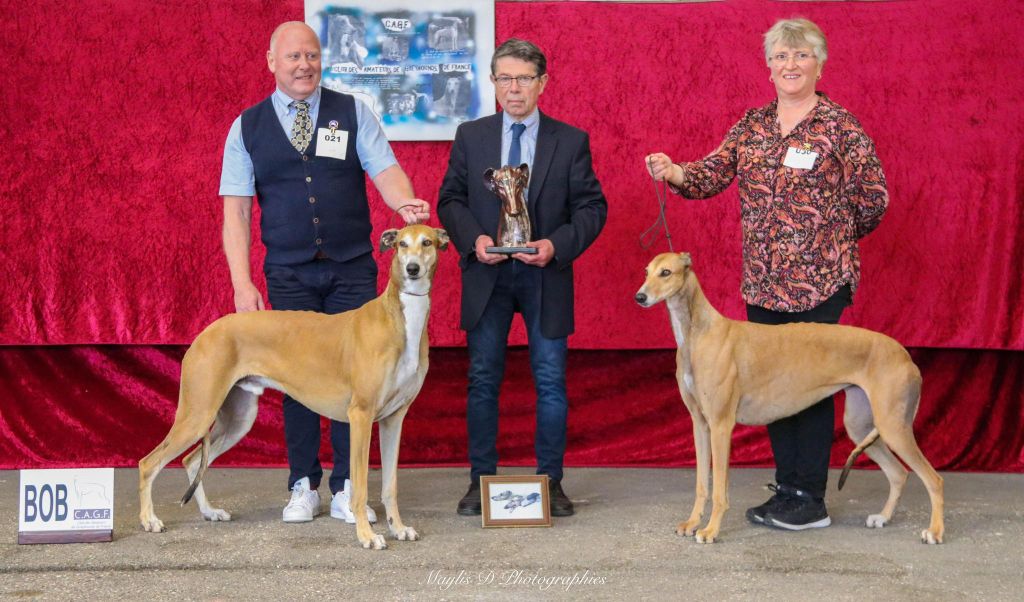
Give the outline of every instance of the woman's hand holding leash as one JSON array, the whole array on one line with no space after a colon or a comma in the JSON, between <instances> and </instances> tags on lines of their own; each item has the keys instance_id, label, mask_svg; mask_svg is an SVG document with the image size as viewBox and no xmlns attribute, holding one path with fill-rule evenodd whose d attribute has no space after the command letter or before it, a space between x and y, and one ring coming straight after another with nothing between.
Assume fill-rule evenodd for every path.
<instances>
[{"instance_id":1,"label":"woman's hand holding leash","mask_svg":"<svg viewBox=\"0 0 1024 602\"><path fill-rule=\"evenodd\" d=\"M650 227L640 235L640 246L644 249L650 248L657 240L657 231L659 224L663 228L670 251L673 251L671 236L668 227L665 213L666 207L667 187L664 183L660 188L658 182L670 182L675 168L679 168L681 184L682 178L682 168L674 164L668 156L663 153L648 154L644 159L648 172L653 181L659 208L659 217Z\"/></svg>"},{"instance_id":2,"label":"woman's hand holding leash","mask_svg":"<svg viewBox=\"0 0 1024 602\"><path fill-rule=\"evenodd\" d=\"M655 181L666 181L678 185L682 183L682 168L673 163L670 157L663 153L653 153L645 157L645 164L649 173Z\"/></svg>"}]
</instances>

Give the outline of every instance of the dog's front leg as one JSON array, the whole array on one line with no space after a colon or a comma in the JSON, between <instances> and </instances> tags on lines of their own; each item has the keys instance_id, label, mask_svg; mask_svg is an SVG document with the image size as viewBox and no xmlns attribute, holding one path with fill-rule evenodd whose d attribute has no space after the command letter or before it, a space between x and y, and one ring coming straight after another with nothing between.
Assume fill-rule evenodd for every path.
<instances>
[{"instance_id":1,"label":"dog's front leg","mask_svg":"<svg viewBox=\"0 0 1024 602\"><path fill-rule=\"evenodd\" d=\"M721 414L731 414L727 416L720 415L710 419L710 442L712 466L712 509L710 518L706 527L696 532L696 540L700 543L713 543L718 535L723 515L728 508L728 466L731 449L731 436L735 423L734 412L730 413L722 410Z\"/></svg>"},{"instance_id":2,"label":"dog's front leg","mask_svg":"<svg viewBox=\"0 0 1024 602\"><path fill-rule=\"evenodd\" d=\"M703 416L699 412L691 410L691 416L693 427L696 461L696 483L694 505L688 520L678 523L676 531L679 536L693 536L702 518L708 495L708 483L711 460L709 427Z\"/></svg>"},{"instance_id":3,"label":"dog's front leg","mask_svg":"<svg viewBox=\"0 0 1024 602\"><path fill-rule=\"evenodd\" d=\"M388 527L391 534L395 539L413 541L420 539L416 530L402 522L399 512L397 500L397 468L400 439L402 425L409 406L407 405L396 413L379 421L379 428L382 472L382 500L386 510Z\"/></svg>"},{"instance_id":4,"label":"dog's front leg","mask_svg":"<svg viewBox=\"0 0 1024 602\"><path fill-rule=\"evenodd\" d=\"M369 449L372 429L373 417L368 408L370 404L353 397L348 414L350 429L350 475L352 487L352 495L350 499L350 507L355 517L357 536L362 546L367 549L383 549L387 547L383 536L374 532L370 524L366 513Z\"/></svg>"}]
</instances>

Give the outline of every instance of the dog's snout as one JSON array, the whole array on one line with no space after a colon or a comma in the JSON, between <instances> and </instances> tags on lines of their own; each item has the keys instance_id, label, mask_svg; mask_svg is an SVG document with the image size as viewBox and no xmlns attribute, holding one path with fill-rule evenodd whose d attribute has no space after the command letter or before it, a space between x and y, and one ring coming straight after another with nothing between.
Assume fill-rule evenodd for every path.
<instances>
[{"instance_id":1,"label":"dog's snout","mask_svg":"<svg viewBox=\"0 0 1024 602\"><path fill-rule=\"evenodd\" d=\"M647 299L647 295L643 292L639 292L635 295L635 299L637 303L642 305L646 303Z\"/></svg>"},{"instance_id":2,"label":"dog's snout","mask_svg":"<svg viewBox=\"0 0 1024 602\"><path fill-rule=\"evenodd\" d=\"M412 276L416 276L419 274L421 269L419 263L411 263L406 266L406 271L408 275Z\"/></svg>"}]
</instances>

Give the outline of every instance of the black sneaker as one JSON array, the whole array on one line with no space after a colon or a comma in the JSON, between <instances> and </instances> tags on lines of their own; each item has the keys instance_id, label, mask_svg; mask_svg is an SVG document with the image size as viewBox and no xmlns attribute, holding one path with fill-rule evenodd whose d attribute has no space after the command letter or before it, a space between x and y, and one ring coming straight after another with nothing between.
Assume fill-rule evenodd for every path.
<instances>
[{"instance_id":1,"label":"black sneaker","mask_svg":"<svg viewBox=\"0 0 1024 602\"><path fill-rule=\"evenodd\" d=\"M764 517L764 524L777 528L796 531L801 530L826 527L831 524L823 499L814 497L805 491L787 486L784 490L786 496L781 506L767 512Z\"/></svg>"},{"instance_id":2,"label":"black sneaker","mask_svg":"<svg viewBox=\"0 0 1024 602\"><path fill-rule=\"evenodd\" d=\"M472 482L467 492L459 502L457 508L457 514L464 516L468 516L481 515L482 510L481 499L481 493L479 480Z\"/></svg>"},{"instance_id":3,"label":"black sneaker","mask_svg":"<svg viewBox=\"0 0 1024 602\"><path fill-rule=\"evenodd\" d=\"M749 522L756 524L764 524L764 518L766 513L777 508L781 507L783 501L786 496L783 490L784 485L769 484L765 487L774 493L764 504L747 509L746 513L746 517Z\"/></svg>"},{"instance_id":4,"label":"black sneaker","mask_svg":"<svg viewBox=\"0 0 1024 602\"><path fill-rule=\"evenodd\" d=\"M551 515L559 517L570 516L574 514L574 508L573 504L563 491L560 482L549 478L549 498Z\"/></svg>"}]
</instances>

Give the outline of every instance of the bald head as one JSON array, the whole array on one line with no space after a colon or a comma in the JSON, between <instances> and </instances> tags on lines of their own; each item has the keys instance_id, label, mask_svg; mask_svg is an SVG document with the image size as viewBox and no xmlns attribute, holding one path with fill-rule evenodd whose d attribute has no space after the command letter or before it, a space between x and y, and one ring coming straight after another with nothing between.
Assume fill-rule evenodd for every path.
<instances>
[{"instance_id":1,"label":"bald head","mask_svg":"<svg viewBox=\"0 0 1024 602\"><path fill-rule=\"evenodd\" d=\"M278 89L294 100L304 100L315 92L321 81L321 47L320 42L313 29L301 21L285 22L277 27L271 36L270 47L267 53L268 68L274 74Z\"/></svg>"},{"instance_id":2,"label":"bald head","mask_svg":"<svg viewBox=\"0 0 1024 602\"><path fill-rule=\"evenodd\" d=\"M312 28L302 21L289 21L281 24L275 29L270 38L269 50L272 54L275 49L278 38L286 31L294 31L297 33L305 30L306 33L317 39L317 43L319 47L319 40Z\"/></svg>"}]
</instances>

